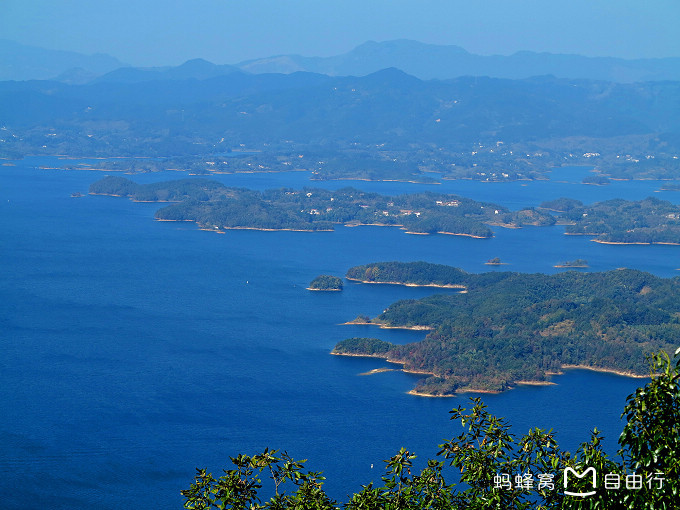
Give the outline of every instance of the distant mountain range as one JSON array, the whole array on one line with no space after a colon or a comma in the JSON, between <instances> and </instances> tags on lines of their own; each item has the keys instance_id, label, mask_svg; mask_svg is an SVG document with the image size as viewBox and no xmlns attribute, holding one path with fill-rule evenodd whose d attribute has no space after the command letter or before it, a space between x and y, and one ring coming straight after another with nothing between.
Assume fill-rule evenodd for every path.
<instances>
[{"instance_id":1,"label":"distant mountain range","mask_svg":"<svg viewBox=\"0 0 680 510\"><path fill-rule=\"evenodd\" d=\"M128 65L107 54L84 55L76 52L53 50L23 45L15 42L0 39L0 81L13 80L42 80L55 79L66 82L84 82L89 81L101 75Z\"/></svg>"},{"instance_id":2,"label":"distant mountain range","mask_svg":"<svg viewBox=\"0 0 680 510\"><path fill-rule=\"evenodd\" d=\"M342 76L348 75L361 76L389 67L395 67L422 79L445 79L463 76L483 76L516 79L549 74L560 78L601 80L627 83L641 81L680 80L680 58L646 59L628 60L617 58L590 57L522 51L509 56L498 55L484 56L469 53L461 47L426 44L409 40L395 40L384 42L367 42L344 54L330 57L305 57L297 55L283 55L242 62L237 66L243 70L254 73L271 72L288 73L298 71L305 71Z\"/></svg>"},{"instance_id":3,"label":"distant mountain range","mask_svg":"<svg viewBox=\"0 0 680 510\"><path fill-rule=\"evenodd\" d=\"M392 67L363 77L332 77L316 73L270 74L248 74L236 71L229 75L197 80L193 78L128 82L106 81L78 86L46 81L0 82L0 118L6 127L19 130L23 143L36 147L52 147L58 153L94 153L102 148L87 149L96 139L139 156L157 144L159 154L176 154L179 150L178 139L186 140L191 151L224 140L225 147L274 145L288 142L308 145L355 144L406 147L410 144L434 144L441 147L468 146L473 143L522 142L552 138L644 136L659 133L680 133L680 82L661 82L629 84L544 77L516 80L480 77L463 77L450 80L421 80ZM199 62L195 66L209 72L211 67Z\"/></svg>"},{"instance_id":4,"label":"distant mountain range","mask_svg":"<svg viewBox=\"0 0 680 510\"><path fill-rule=\"evenodd\" d=\"M309 57L298 55L281 55L246 61L233 65L216 65L201 59L191 60L177 67L132 68L107 55L84 55L72 52L48 50L27 46L0 39L0 80L53 80L68 83L112 82L125 83L172 79L207 79L241 72L250 74L277 73L289 74L302 71L335 76L364 76L386 68L395 67L421 79L449 79L464 76L485 76L497 78L523 79L534 76L551 75L559 78L599 80L626 83L649 81L680 80L680 58L641 59L631 60L609 57L591 57L523 51L509 56L499 55L485 56L472 54L460 47L451 45L435 45L406 40L379 42L367 42L344 54L328 57Z\"/></svg>"}]
</instances>

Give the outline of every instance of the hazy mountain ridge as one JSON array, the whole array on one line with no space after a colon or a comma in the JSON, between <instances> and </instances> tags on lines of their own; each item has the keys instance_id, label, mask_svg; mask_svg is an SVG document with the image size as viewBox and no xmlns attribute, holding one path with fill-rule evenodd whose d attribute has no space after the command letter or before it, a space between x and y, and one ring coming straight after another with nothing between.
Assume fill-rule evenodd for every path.
<instances>
[{"instance_id":1,"label":"hazy mountain ridge","mask_svg":"<svg viewBox=\"0 0 680 510\"><path fill-rule=\"evenodd\" d=\"M172 79L206 79L241 72L257 74L307 72L337 76L365 76L386 68L395 67L421 79L449 79L464 76L486 76L499 78L518 79L550 74L560 78L600 80L627 83L646 81L680 80L680 58L638 59L634 60L610 57L589 57L577 55L542 53L523 51L508 55L475 55L456 45L437 45L402 39L382 42L369 41L343 54L326 57L313 57L298 55L278 55L244 61L233 65L218 65L199 58L190 60L179 66L151 67L130 67L107 55L84 55L73 52L47 50L0 40L0 80L52 79L69 83L87 83L95 81L133 82Z\"/></svg>"},{"instance_id":2,"label":"hazy mountain ridge","mask_svg":"<svg viewBox=\"0 0 680 510\"><path fill-rule=\"evenodd\" d=\"M185 140L193 150L221 142L222 150L244 144L253 147L304 145L315 146L360 144L404 149L415 144L454 148L482 142L493 144L576 137L605 138L680 133L680 82L661 82L626 84L545 77L517 80L476 77L424 81L393 68L362 77L331 77L314 73L274 74L247 74L239 72L207 79L157 80L128 83L106 82L78 85L44 81L0 82L0 116L8 130L24 136L22 143L6 137L2 149L13 147L20 151L54 150L60 153L99 153L103 147L90 145L105 140L106 146L134 154L185 154L177 140Z\"/></svg>"},{"instance_id":3,"label":"hazy mountain ridge","mask_svg":"<svg viewBox=\"0 0 680 510\"><path fill-rule=\"evenodd\" d=\"M92 82L107 82L130 83L159 80L180 80L189 79L204 80L221 76L225 76L236 73L244 73L238 67L227 65L217 65L202 59L193 59L175 67L162 67L144 68L126 67L117 69L96 78Z\"/></svg>"},{"instance_id":4,"label":"hazy mountain ridge","mask_svg":"<svg viewBox=\"0 0 680 510\"><path fill-rule=\"evenodd\" d=\"M125 66L128 66L112 56L104 54L85 55L80 53L67 51L53 50L29 46L6 40L0 39L0 80L42 80L53 79L58 76L63 76L64 81L69 81L72 76L80 75L79 81L88 81L95 77Z\"/></svg>"},{"instance_id":5,"label":"hazy mountain ridge","mask_svg":"<svg viewBox=\"0 0 680 510\"><path fill-rule=\"evenodd\" d=\"M347 75L363 76L387 67L396 67L422 79L445 79L469 75L516 79L549 74L562 78L602 80L627 83L639 81L680 80L680 58L645 59L629 60L611 57L588 57L577 55L542 53L523 51L509 56L499 55L483 56L470 53L458 46L427 44L409 40L394 40L383 42L369 41L344 54L328 57L305 57L298 55L282 55L246 61L237 64L242 70L255 73L306 71L338 76Z\"/></svg>"}]
</instances>

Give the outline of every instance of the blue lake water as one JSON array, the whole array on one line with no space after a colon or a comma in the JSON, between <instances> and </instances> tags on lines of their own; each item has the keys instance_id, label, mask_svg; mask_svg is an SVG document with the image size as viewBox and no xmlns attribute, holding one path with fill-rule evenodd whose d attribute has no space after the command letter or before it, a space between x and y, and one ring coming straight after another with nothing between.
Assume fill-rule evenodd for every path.
<instances>
[{"instance_id":1,"label":"blue lake water","mask_svg":"<svg viewBox=\"0 0 680 510\"><path fill-rule=\"evenodd\" d=\"M575 258L587 258L593 271L633 266L666 277L678 275L680 246L606 246L579 236L564 236L561 227L499 230L489 241L455 236L412 236L392 227L337 227L333 233L230 231L223 235L197 230L193 224L152 221L157 206L113 197L69 197L103 176L103 172L38 169L63 163L51 158L29 158L0 168L0 304L0 400L0 487L3 508L100 509L138 508L182 508L181 491L192 482L195 467L206 467L217 475L238 452L255 453L267 447L287 450L295 458L309 458L308 467L326 472L328 493L340 499L381 475L382 462L403 446L424 458L434 456L438 444L460 433L460 425L449 421L448 411L470 397L428 399L407 395L419 377L397 371L364 376L358 374L387 364L379 360L331 356L328 351L340 340L350 336L376 336L399 344L419 340L424 333L339 325L359 314L376 315L395 300L428 296L432 290L392 286L348 284L342 293L312 293L304 289L316 274L342 275L353 265L382 260L422 260L453 265L475 273L489 269L482 263L495 255L510 263L503 270L552 273L554 263ZM573 369L554 379L555 386L518 388L503 394L482 396L492 412L508 419L519 436L534 426L556 429L561 447L574 450L594 426L604 431L608 450L615 451L625 397L645 381ZM214 177L229 185L261 189L284 186L337 188L347 186L389 194L428 190L455 193L518 208L566 195L589 202L616 197L634 199L655 196L678 203L680 194L658 193L659 181L617 182L603 188L578 184L588 168L565 168L553 171L554 181L495 184L449 180L440 185L340 181L310 182L306 173L221 175ZM139 183L183 177L182 171L134 175Z\"/></svg>"}]
</instances>

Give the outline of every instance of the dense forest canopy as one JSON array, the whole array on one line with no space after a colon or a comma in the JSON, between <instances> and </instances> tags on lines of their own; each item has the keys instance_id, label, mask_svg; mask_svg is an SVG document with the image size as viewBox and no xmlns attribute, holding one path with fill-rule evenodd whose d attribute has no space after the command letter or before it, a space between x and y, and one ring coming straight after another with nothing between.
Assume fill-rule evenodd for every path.
<instances>
[{"instance_id":1,"label":"dense forest canopy","mask_svg":"<svg viewBox=\"0 0 680 510\"><path fill-rule=\"evenodd\" d=\"M504 391L519 381L545 381L565 366L576 365L646 375L645 355L660 349L670 350L676 346L680 337L680 277L665 279L637 270L618 270L594 273L566 272L554 275L501 272L470 274L454 268L421 262L408 264L395 262L370 264L349 269L348 275L361 276L370 273L374 281L433 283L447 281L465 285L467 293L437 295L415 300L402 300L388 306L375 322L396 327L428 327L432 330L423 341L404 345L390 345L379 340L351 339L338 344L333 352L374 355L378 352L386 358L403 363L407 370L430 372L433 376L421 382L414 391L425 394L450 394L464 390Z\"/></svg>"}]
</instances>

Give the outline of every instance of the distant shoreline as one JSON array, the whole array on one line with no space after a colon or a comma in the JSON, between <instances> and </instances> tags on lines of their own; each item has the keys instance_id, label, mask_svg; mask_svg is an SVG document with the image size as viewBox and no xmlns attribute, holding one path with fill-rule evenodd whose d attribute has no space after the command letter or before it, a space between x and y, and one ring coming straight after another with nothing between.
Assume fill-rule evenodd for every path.
<instances>
[{"instance_id":1,"label":"distant shoreline","mask_svg":"<svg viewBox=\"0 0 680 510\"><path fill-rule=\"evenodd\" d=\"M415 184L432 184L441 185L441 182L428 182L411 180L399 179L376 179L353 177L339 177L335 178L322 178L324 179L316 178L310 178L310 180L315 182L332 181L353 181L376 182L395 182Z\"/></svg>"},{"instance_id":2,"label":"distant shoreline","mask_svg":"<svg viewBox=\"0 0 680 510\"><path fill-rule=\"evenodd\" d=\"M680 246L680 243L668 242L624 242L608 241L593 239L590 241L602 244L613 245L663 245Z\"/></svg>"},{"instance_id":3,"label":"distant shoreline","mask_svg":"<svg viewBox=\"0 0 680 510\"><path fill-rule=\"evenodd\" d=\"M200 230L219 233L225 233L221 230L247 230L268 231L272 232L277 231L308 232L332 232L335 230L329 229L319 229L315 230L303 229L294 229L284 228L276 229L272 228L250 227L241 226L233 227L221 227L217 229L208 227L202 227L197 224ZM155 221L178 222L196 222L195 220L189 219L180 220L159 218L154 218Z\"/></svg>"}]
</instances>

